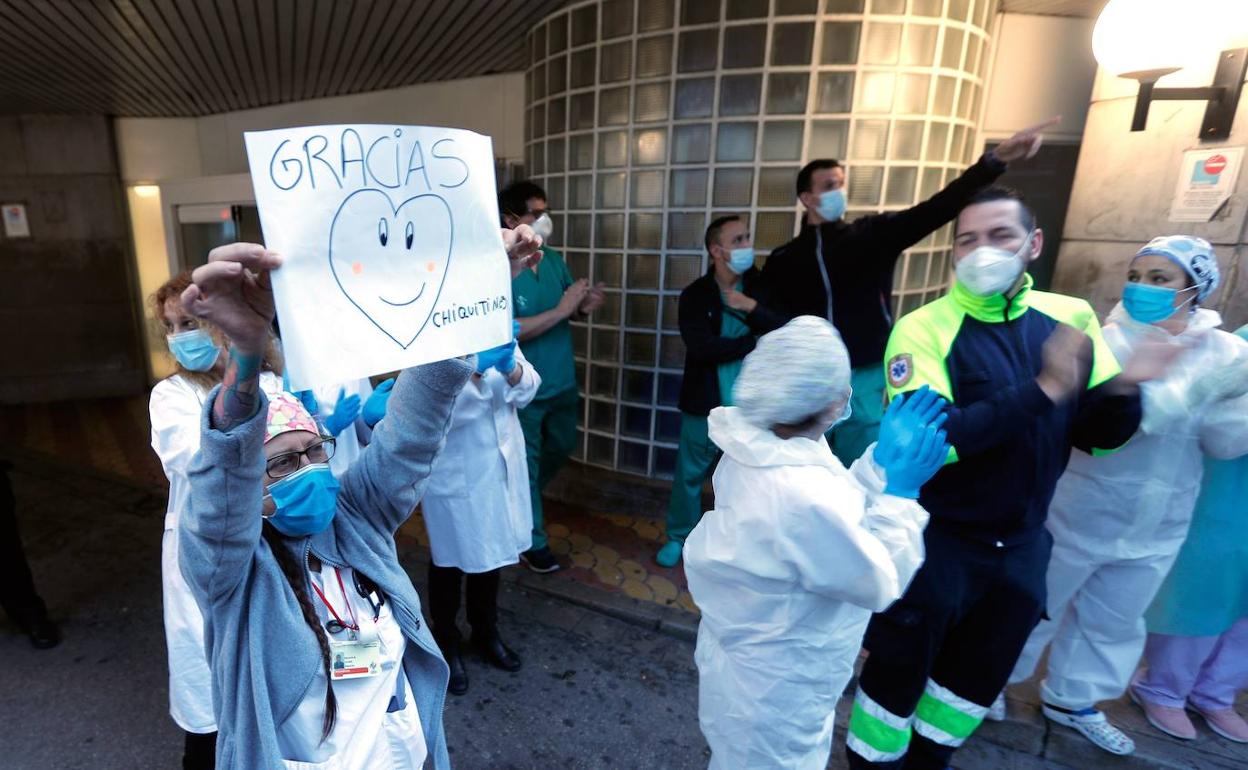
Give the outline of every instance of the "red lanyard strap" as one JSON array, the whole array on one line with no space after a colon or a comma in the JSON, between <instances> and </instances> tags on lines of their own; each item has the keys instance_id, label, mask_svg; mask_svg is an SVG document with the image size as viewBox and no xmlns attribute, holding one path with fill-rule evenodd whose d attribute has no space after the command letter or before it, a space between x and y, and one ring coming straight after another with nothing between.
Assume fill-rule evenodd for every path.
<instances>
[{"instance_id":1,"label":"red lanyard strap","mask_svg":"<svg viewBox=\"0 0 1248 770\"><path fill-rule=\"evenodd\" d=\"M337 623L344 628L356 631L360 630L359 626L345 591L345 587L343 583L339 569L335 566L335 572L342 596L349 616L352 622L349 624L342 619L328 600L322 590L317 586L315 582L310 581L313 589L324 604Z\"/></svg>"}]
</instances>

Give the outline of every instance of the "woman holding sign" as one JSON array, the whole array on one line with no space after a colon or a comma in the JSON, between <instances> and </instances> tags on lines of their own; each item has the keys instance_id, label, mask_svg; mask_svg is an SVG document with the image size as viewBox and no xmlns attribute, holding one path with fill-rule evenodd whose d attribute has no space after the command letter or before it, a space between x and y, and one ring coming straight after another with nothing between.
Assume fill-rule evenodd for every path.
<instances>
[{"instance_id":1,"label":"woman holding sign","mask_svg":"<svg viewBox=\"0 0 1248 770\"><path fill-rule=\"evenodd\" d=\"M418 501L445 437L455 397L475 368L471 358L444 361L403 371L393 389L386 416L357 462L337 481L328 468L330 445L298 400L281 394L270 403L259 390L259 359L275 307L267 271L279 267L281 258L256 244L231 244L214 250L181 299L187 310L221 328L231 343L223 384L211 393L201 421L201 450L189 469L192 502L180 532L182 568L203 611L219 733L218 768L420 768L430 757L434 768L450 767L441 717L449 671L420 615L420 601L394 550L393 535ZM512 253L534 251L537 240L527 233L511 240Z\"/></svg>"}]
</instances>

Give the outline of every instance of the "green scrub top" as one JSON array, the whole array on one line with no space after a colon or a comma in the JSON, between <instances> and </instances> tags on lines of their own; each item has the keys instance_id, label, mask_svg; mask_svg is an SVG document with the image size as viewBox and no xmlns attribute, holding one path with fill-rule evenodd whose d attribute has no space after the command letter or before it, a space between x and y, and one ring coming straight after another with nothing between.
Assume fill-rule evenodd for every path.
<instances>
[{"instance_id":1,"label":"green scrub top","mask_svg":"<svg viewBox=\"0 0 1248 770\"><path fill-rule=\"evenodd\" d=\"M737 378L743 366L743 358L733 361L720 364L717 368L718 382L723 406L733 406L733 389ZM723 308L720 332L720 336L731 338L739 338L751 334L749 326L744 321L745 316L739 311L731 308L725 303ZM739 292L743 290L743 283L739 280L734 288ZM725 300L721 291L721 301Z\"/></svg>"},{"instance_id":2,"label":"green scrub top","mask_svg":"<svg viewBox=\"0 0 1248 770\"><path fill-rule=\"evenodd\" d=\"M543 379L535 399L547 399L576 387L571 328L568 321L564 320L539 336L519 343L525 357ZM556 308L566 290L574 281L561 254L550 247L542 246L543 257L536 270L526 269L511 282L515 319L537 315Z\"/></svg>"}]
</instances>

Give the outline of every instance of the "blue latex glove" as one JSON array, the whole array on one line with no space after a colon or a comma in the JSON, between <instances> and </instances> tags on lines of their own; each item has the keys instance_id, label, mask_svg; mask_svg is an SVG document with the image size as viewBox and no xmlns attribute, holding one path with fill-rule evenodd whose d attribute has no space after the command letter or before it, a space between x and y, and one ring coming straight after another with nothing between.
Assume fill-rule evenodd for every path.
<instances>
[{"instance_id":1,"label":"blue latex glove","mask_svg":"<svg viewBox=\"0 0 1248 770\"><path fill-rule=\"evenodd\" d=\"M938 394L925 385L915 391L900 395L892 399L881 421L880 431L873 457L880 466L886 467L902 448L910 443L921 428L930 424L938 428L945 422L944 409L948 403Z\"/></svg>"},{"instance_id":2,"label":"blue latex glove","mask_svg":"<svg viewBox=\"0 0 1248 770\"><path fill-rule=\"evenodd\" d=\"M918 430L909 444L901 448L885 469L886 479L885 494L917 500L922 486L943 467L949 451L945 430L929 425Z\"/></svg>"},{"instance_id":3,"label":"blue latex glove","mask_svg":"<svg viewBox=\"0 0 1248 770\"><path fill-rule=\"evenodd\" d=\"M319 404L311 390L292 392L288 372L283 372L283 389L298 398L310 415L315 418L319 410Z\"/></svg>"},{"instance_id":4,"label":"blue latex glove","mask_svg":"<svg viewBox=\"0 0 1248 770\"><path fill-rule=\"evenodd\" d=\"M342 388L332 414L324 420L324 425L333 437L337 437L358 418L361 410L361 400L358 394L346 395L345 388Z\"/></svg>"},{"instance_id":5,"label":"blue latex glove","mask_svg":"<svg viewBox=\"0 0 1248 770\"><path fill-rule=\"evenodd\" d=\"M362 411L362 417L371 430L384 416L387 408L390 395L395 382L395 378L390 378L380 383L365 402Z\"/></svg>"},{"instance_id":6,"label":"blue latex glove","mask_svg":"<svg viewBox=\"0 0 1248 770\"><path fill-rule=\"evenodd\" d=\"M917 391L899 396L892 400L882 420L880 434L874 453L875 461L885 470L886 480L885 493L914 499L918 497L919 490L943 465L949 449L945 433L941 428L947 418L944 409L948 402L925 386Z\"/></svg>"},{"instance_id":7,"label":"blue latex glove","mask_svg":"<svg viewBox=\"0 0 1248 770\"><path fill-rule=\"evenodd\" d=\"M495 368L504 375L508 375L516 368L515 351L517 340L513 339L502 345L477 353L477 372L482 375L491 367Z\"/></svg>"}]
</instances>

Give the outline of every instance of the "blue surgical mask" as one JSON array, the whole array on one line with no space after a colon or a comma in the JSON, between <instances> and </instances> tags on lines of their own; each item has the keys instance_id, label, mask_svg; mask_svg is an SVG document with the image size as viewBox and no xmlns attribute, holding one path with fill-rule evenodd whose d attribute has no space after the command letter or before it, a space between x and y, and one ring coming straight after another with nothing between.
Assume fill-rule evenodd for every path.
<instances>
[{"instance_id":1,"label":"blue surgical mask","mask_svg":"<svg viewBox=\"0 0 1248 770\"><path fill-rule=\"evenodd\" d=\"M820 193L817 214L826 221L835 221L840 219L845 211L846 201L844 192L841 188Z\"/></svg>"},{"instance_id":2,"label":"blue surgical mask","mask_svg":"<svg viewBox=\"0 0 1248 770\"><path fill-rule=\"evenodd\" d=\"M729 253L729 259L728 264L732 271L738 275L742 275L749 269L754 266L755 260L755 253L753 247L733 248Z\"/></svg>"},{"instance_id":3,"label":"blue surgical mask","mask_svg":"<svg viewBox=\"0 0 1248 770\"><path fill-rule=\"evenodd\" d=\"M203 372L212 368L220 354L221 350L208 333L202 329L195 329L190 331L166 336L170 351L182 367L190 371Z\"/></svg>"},{"instance_id":4,"label":"blue surgical mask","mask_svg":"<svg viewBox=\"0 0 1248 770\"><path fill-rule=\"evenodd\" d=\"M1123 289L1123 302L1125 309L1131 318L1141 323L1154 324L1168 319L1194 299L1195 295L1176 307L1174 302L1180 290L1164 287L1128 282ZM1190 287L1181 291L1193 291L1197 287Z\"/></svg>"},{"instance_id":5,"label":"blue surgical mask","mask_svg":"<svg viewBox=\"0 0 1248 770\"><path fill-rule=\"evenodd\" d=\"M332 473L328 465L321 463L306 466L269 486L267 495L273 499L276 507L275 513L267 519L280 533L291 537L299 537L316 534L326 529L333 519L336 511L339 483Z\"/></svg>"}]
</instances>

